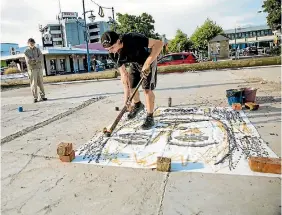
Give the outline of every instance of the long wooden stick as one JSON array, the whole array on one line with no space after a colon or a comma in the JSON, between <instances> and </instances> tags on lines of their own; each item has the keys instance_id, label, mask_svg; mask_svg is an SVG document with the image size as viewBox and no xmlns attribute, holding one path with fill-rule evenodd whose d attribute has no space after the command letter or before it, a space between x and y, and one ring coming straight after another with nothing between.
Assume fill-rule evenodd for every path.
<instances>
[{"instance_id":1,"label":"long wooden stick","mask_svg":"<svg viewBox=\"0 0 282 215\"><path fill-rule=\"evenodd\" d=\"M110 137L113 131L116 127L124 114L127 110L127 106L125 105L113 123L109 130L108 131L105 127L103 133L108 137ZM142 77L135 89L133 93L130 97L127 102L128 103L130 104L132 101L132 100L137 92L142 83L145 78L143 77Z\"/></svg>"}]
</instances>

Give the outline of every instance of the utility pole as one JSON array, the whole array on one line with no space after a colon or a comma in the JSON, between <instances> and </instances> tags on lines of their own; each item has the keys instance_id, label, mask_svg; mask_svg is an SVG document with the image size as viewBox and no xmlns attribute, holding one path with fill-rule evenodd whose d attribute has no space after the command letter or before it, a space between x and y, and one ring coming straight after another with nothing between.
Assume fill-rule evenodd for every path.
<instances>
[{"instance_id":1,"label":"utility pole","mask_svg":"<svg viewBox=\"0 0 282 215\"><path fill-rule=\"evenodd\" d=\"M85 23L85 38L86 42L87 56L87 70L88 72L92 71L90 69L90 58L89 51L88 40L88 36L87 31L88 33L87 28L86 19L85 4L84 0L82 0L83 8L83 12Z\"/></svg>"}]
</instances>

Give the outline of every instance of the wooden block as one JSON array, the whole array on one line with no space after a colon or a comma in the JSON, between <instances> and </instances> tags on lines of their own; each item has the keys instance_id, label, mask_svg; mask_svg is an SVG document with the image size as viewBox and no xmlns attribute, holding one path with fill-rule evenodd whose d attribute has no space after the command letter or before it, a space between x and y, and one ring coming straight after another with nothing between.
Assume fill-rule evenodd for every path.
<instances>
[{"instance_id":1,"label":"wooden block","mask_svg":"<svg viewBox=\"0 0 282 215\"><path fill-rule=\"evenodd\" d=\"M60 160L63 162L71 162L75 157L75 152L73 149L72 152L68 155L63 156L59 156Z\"/></svg>"},{"instance_id":2,"label":"wooden block","mask_svg":"<svg viewBox=\"0 0 282 215\"><path fill-rule=\"evenodd\" d=\"M260 106L256 103L252 102L247 102L246 104L245 102L245 107L248 109L253 110L257 110L259 107Z\"/></svg>"},{"instance_id":3,"label":"wooden block","mask_svg":"<svg viewBox=\"0 0 282 215\"><path fill-rule=\"evenodd\" d=\"M72 143L63 143L63 142L59 144L57 148L57 154L60 156L66 156L71 154L73 150L73 148Z\"/></svg>"},{"instance_id":4,"label":"wooden block","mask_svg":"<svg viewBox=\"0 0 282 215\"><path fill-rule=\"evenodd\" d=\"M157 171L166 172L170 172L171 166L171 158L161 157L157 157Z\"/></svg>"},{"instance_id":5,"label":"wooden block","mask_svg":"<svg viewBox=\"0 0 282 215\"><path fill-rule=\"evenodd\" d=\"M235 110L239 111L242 110L242 105L239 103L233 103L232 105L232 109Z\"/></svg>"},{"instance_id":6,"label":"wooden block","mask_svg":"<svg viewBox=\"0 0 282 215\"><path fill-rule=\"evenodd\" d=\"M249 160L249 165L251 170L257 172L268 173L281 174L281 160L280 158L276 158L258 157L250 157Z\"/></svg>"}]
</instances>

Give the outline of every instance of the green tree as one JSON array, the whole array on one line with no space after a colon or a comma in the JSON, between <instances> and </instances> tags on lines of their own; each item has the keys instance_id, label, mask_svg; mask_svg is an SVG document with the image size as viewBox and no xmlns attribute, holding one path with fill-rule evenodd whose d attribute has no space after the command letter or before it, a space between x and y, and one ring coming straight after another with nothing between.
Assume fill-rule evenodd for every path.
<instances>
[{"instance_id":1,"label":"green tree","mask_svg":"<svg viewBox=\"0 0 282 215\"><path fill-rule=\"evenodd\" d=\"M160 39L160 34L156 33L155 32L154 24L155 22L153 18L150 14L144 13L138 16L126 14L117 13L117 22L116 28L117 32L122 33L134 32L141 33L150 38Z\"/></svg>"},{"instance_id":2,"label":"green tree","mask_svg":"<svg viewBox=\"0 0 282 215\"><path fill-rule=\"evenodd\" d=\"M185 33L183 33L179 28L176 33L176 35L174 39L173 39L169 42L168 47L169 52L177 52L185 50L189 50L192 46L192 42L189 39Z\"/></svg>"},{"instance_id":3,"label":"green tree","mask_svg":"<svg viewBox=\"0 0 282 215\"><path fill-rule=\"evenodd\" d=\"M272 30L275 30L279 28L281 29L281 0L265 0L262 5L263 9L264 12L268 13L267 18L267 22L269 26L270 26Z\"/></svg>"},{"instance_id":4,"label":"green tree","mask_svg":"<svg viewBox=\"0 0 282 215\"><path fill-rule=\"evenodd\" d=\"M206 19L206 20L202 26L196 28L195 32L192 35L190 39L193 42L194 48L201 50L207 50L208 48L208 42L213 38L219 34L223 33L223 31L222 27L221 27L211 20L210 19Z\"/></svg>"}]
</instances>

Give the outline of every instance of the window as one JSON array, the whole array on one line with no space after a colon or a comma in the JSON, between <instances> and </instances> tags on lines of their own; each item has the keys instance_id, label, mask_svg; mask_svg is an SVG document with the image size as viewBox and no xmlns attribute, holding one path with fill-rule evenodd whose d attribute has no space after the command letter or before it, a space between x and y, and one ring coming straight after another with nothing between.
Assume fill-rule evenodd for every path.
<instances>
[{"instance_id":1,"label":"window","mask_svg":"<svg viewBox=\"0 0 282 215\"><path fill-rule=\"evenodd\" d=\"M261 31L261 36L265 36L265 32L263 31Z\"/></svg>"},{"instance_id":2,"label":"window","mask_svg":"<svg viewBox=\"0 0 282 215\"><path fill-rule=\"evenodd\" d=\"M258 38L259 37L261 36L261 32L259 30L257 33Z\"/></svg>"},{"instance_id":3,"label":"window","mask_svg":"<svg viewBox=\"0 0 282 215\"><path fill-rule=\"evenodd\" d=\"M50 26L50 30L52 31L53 30L61 30L60 26Z\"/></svg>"},{"instance_id":4,"label":"window","mask_svg":"<svg viewBox=\"0 0 282 215\"><path fill-rule=\"evenodd\" d=\"M55 45L62 45L62 41L55 41L54 40L53 45L57 46Z\"/></svg>"},{"instance_id":5,"label":"window","mask_svg":"<svg viewBox=\"0 0 282 215\"><path fill-rule=\"evenodd\" d=\"M249 38L250 36L248 31L246 34L246 38Z\"/></svg>"},{"instance_id":6,"label":"window","mask_svg":"<svg viewBox=\"0 0 282 215\"><path fill-rule=\"evenodd\" d=\"M65 59L61 59L59 60L60 64L60 69L63 71L65 71Z\"/></svg>"},{"instance_id":7,"label":"window","mask_svg":"<svg viewBox=\"0 0 282 215\"><path fill-rule=\"evenodd\" d=\"M95 36L99 35L99 32L90 32L90 36Z\"/></svg>"},{"instance_id":8,"label":"window","mask_svg":"<svg viewBox=\"0 0 282 215\"><path fill-rule=\"evenodd\" d=\"M92 39L91 38L90 43L94 43L99 42L99 39Z\"/></svg>"},{"instance_id":9,"label":"window","mask_svg":"<svg viewBox=\"0 0 282 215\"><path fill-rule=\"evenodd\" d=\"M89 28L90 29L98 28L98 24L92 24L94 25L90 25Z\"/></svg>"},{"instance_id":10,"label":"window","mask_svg":"<svg viewBox=\"0 0 282 215\"><path fill-rule=\"evenodd\" d=\"M172 55L168 56L167 56L161 59L160 62L160 63L164 63L167 62L172 61Z\"/></svg>"},{"instance_id":11,"label":"window","mask_svg":"<svg viewBox=\"0 0 282 215\"><path fill-rule=\"evenodd\" d=\"M242 38L242 33L239 33L238 36L240 38Z\"/></svg>"},{"instance_id":12,"label":"window","mask_svg":"<svg viewBox=\"0 0 282 215\"><path fill-rule=\"evenodd\" d=\"M50 62L50 70L52 71L56 71L56 59L51 59Z\"/></svg>"},{"instance_id":13,"label":"window","mask_svg":"<svg viewBox=\"0 0 282 215\"><path fill-rule=\"evenodd\" d=\"M61 38L61 34L52 34L52 37L55 38Z\"/></svg>"},{"instance_id":14,"label":"window","mask_svg":"<svg viewBox=\"0 0 282 215\"><path fill-rule=\"evenodd\" d=\"M183 55L172 55L172 59L175 60L183 60L183 58L184 60Z\"/></svg>"}]
</instances>

